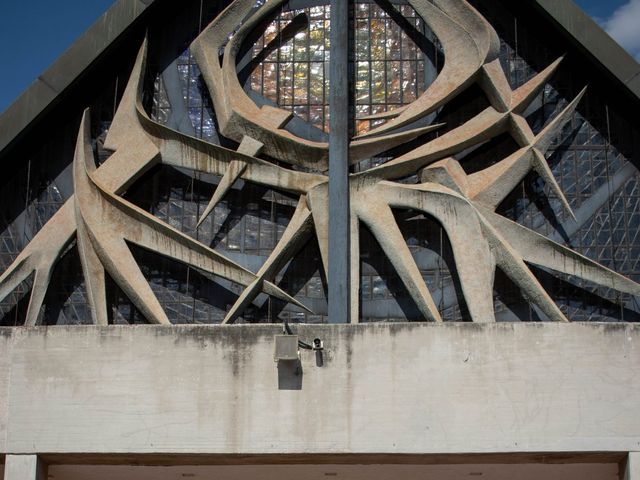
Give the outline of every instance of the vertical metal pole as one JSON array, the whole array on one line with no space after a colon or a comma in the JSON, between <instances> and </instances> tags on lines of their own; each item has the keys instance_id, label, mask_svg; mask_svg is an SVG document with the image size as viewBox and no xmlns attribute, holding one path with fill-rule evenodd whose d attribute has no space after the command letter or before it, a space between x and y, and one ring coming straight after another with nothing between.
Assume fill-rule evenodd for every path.
<instances>
[{"instance_id":1,"label":"vertical metal pole","mask_svg":"<svg viewBox=\"0 0 640 480\"><path fill-rule=\"evenodd\" d=\"M348 66L349 50L349 4L352 0L331 0L330 57L330 125L329 166L329 256L328 289L329 323L348 323L350 309L349 250L350 246L349 235L350 224L349 205L349 165L348 161L350 97L349 92L349 70Z\"/></svg>"}]
</instances>

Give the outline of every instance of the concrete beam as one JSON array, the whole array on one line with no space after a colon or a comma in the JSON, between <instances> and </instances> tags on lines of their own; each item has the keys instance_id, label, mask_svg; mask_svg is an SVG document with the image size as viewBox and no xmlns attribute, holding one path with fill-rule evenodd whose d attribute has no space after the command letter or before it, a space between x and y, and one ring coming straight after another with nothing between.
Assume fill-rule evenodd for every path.
<instances>
[{"instance_id":1,"label":"concrete beam","mask_svg":"<svg viewBox=\"0 0 640 480\"><path fill-rule=\"evenodd\" d=\"M562 28L588 55L592 55L609 73L623 84L636 97L640 97L640 64L599 26L596 22L571 0L532 0L545 13L551 21Z\"/></svg>"},{"instance_id":2,"label":"concrete beam","mask_svg":"<svg viewBox=\"0 0 640 480\"><path fill-rule=\"evenodd\" d=\"M313 352L302 351L300 368L286 373L273 362L274 336L282 331L280 325L247 325L212 327L145 326L71 327L9 329L9 348L0 350L9 365L6 400L0 399L0 418L7 418L5 452L16 454L95 454L290 455L405 455L576 452L590 453L634 451L640 441L640 378L634 374L640 362L640 326L627 324L426 324L295 325L295 332L304 342L320 337L325 343L322 366Z\"/></svg>"},{"instance_id":3,"label":"concrete beam","mask_svg":"<svg viewBox=\"0 0 640 480\"><path fill-rule=\"evenodd\" d=\"M37 455L8 455L5 457L4 476L4 480L47 480L48 477L46 464L39 459Z\"/></svg>"},{"instance_id":4,"label":"concrete beam","mask_svg":"<svg viewBox=\"0 0 640 480\"><path fill-rule=\"evenodd\" d=\"M0 152L6 148L19 134L52 105L59 97L132 23L144 11L156 0L119 0L105 13L54 63L41 75L37 78L27 90L17 98L15 102L4 111L0 117Z\"/></svg>"}]
</instances>

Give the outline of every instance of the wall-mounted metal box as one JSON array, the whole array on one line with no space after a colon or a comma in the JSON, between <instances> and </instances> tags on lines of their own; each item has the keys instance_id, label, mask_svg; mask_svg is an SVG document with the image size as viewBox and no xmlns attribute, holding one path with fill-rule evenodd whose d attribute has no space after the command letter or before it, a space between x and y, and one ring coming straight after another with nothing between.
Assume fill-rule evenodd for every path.
<instances>
[{"instance_id":1,"label":"wall-mounted metal box","mask_svg":"<svg viewBox=\"0 0 640 480\"><path fill-rule=\"evenodd\" d=\"M298 335L275 335L275 344L274 361L296 361L299 359L298 340Z\"/></svg>"}]
</instances>

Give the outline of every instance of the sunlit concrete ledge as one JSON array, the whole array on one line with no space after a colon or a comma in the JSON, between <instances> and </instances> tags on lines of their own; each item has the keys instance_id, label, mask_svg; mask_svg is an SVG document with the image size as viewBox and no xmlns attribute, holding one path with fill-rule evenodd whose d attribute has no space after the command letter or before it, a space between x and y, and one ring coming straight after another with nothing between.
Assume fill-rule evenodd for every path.
<instances>
[{"instance_id":1,"label":"sunlit concrete ledge","mask_svg":"<svg viewBox=\"0 0 640 480\"><path fill-rule=\"evenodd\" d=\"M0 329L0 453L97 454L208 454L212 455L327 454L442 454L544 452L626 452L640 449L640 326L628 324L439 324L309 325L292 327L304 342L321 337L326 348L322 354L301 350L299 363L274 363L274 335L281 334L281 325L211 326L52 327Z\"/></svg>"}]
</instances>

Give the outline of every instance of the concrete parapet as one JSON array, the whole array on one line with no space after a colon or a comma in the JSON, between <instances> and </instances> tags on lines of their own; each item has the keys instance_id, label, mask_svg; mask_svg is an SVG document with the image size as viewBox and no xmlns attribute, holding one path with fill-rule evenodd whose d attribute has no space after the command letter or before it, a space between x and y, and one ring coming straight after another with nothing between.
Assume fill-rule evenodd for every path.
<instances>
[{"instance_id":1,"label":"concrete parapet","mask_svg":"<svg viewBox=\"0 0 640 480\"><path fill-rule=\"evenodd\" d=\"M324 340L323 355L302 350L300 364L286 369L273 362L274 335L282 333L279 325L246 325L215 327L159 327L151 326L0 329L0 453L157 454L428 454L548 452L629 452L640 447L640 418L636 412L640 401L640 327L628 324L367 324L359 325L306 325L293 328L303 341Z\"/></svg>"}]
</instances>

